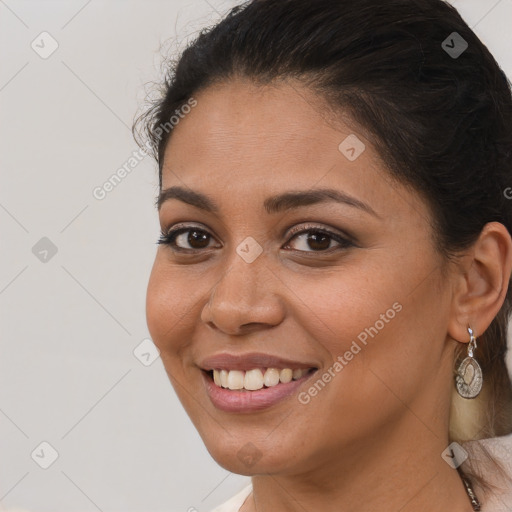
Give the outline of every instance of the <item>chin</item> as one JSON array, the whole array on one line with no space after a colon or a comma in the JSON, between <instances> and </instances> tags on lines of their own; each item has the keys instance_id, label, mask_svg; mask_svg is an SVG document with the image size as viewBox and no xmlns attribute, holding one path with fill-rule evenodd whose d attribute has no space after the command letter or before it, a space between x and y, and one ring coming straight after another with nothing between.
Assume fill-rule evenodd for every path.
<instances>
[{"instance_id":1,"label":"chin","mask_svg":"<svg viewBox=\"0 0 512 512\"><path fill-rule=\"evenodd\" d=\"M271 440L256 440L257 435L237 436L232 436L227 432L217 435L210 430L210 434L204 435L200 433L207 450L214 460L223 468L233 473L248 476L259 474L273 474L287 471L297 465L297 456L290 457L291 450L276 436Z\"/></svg>"}]
</instances>

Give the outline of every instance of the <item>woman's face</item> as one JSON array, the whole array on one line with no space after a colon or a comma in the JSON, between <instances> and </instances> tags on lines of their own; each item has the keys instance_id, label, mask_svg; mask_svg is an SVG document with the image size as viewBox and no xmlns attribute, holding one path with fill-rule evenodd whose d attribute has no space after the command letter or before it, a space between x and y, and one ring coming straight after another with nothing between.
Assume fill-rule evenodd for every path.
<instances>
[{"instance_id":1,"label":"woman's face","mask_svg":"<svg viewBox=\"0 0 512 512\"><path fill-rule=\"evenodd\" d=\"M165 152L159 220L163 231L184 227L171 244L159 245L147 292L147 322L174 389L213 457L225 468L241 474L305 472L338 464L342 453L344 460L356 460L398 431L418 436L447 432L453 349L447 334L450 295L446 281L441 281L441 258L434 250L427 206L416 193L392 181L369 140L353 124L329 123L316 107L320 99L299 86L260 87L240 80L210 87L194 97L198 103L175 127ZM269 198L291 194L308 194L329 188L337 193L302 202L291 197L273 201ZM212 381L212 369L221 370L230 387L261 387L257 390L226 389ZM287 369L298 370L291 382ZM170 188L180 187L181 195Z\"/></svg>"}]
</instances>

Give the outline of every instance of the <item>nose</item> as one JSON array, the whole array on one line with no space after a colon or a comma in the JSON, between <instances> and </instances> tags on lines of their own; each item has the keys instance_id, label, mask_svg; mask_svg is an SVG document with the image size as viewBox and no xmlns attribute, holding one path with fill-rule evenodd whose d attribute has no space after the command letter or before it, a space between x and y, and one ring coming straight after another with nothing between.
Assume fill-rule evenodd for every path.
<instances>
[{"instance_id":1,"label":"nose","mask_svg":"<svg viewBox=\"0 0 512 512\"><path fill-rule=\"evenodd\" d=\"M201 313L201 320L212 328L220 330L229 335L239 335L266 328L275 327L283 321L285 309L282 298L278 292L284 287L282 282L266 264L262 253L253 263L248 263L235 253L231 266L222 275L211 290L208 302L204 306Z\"/></svg>"}]
</instances>

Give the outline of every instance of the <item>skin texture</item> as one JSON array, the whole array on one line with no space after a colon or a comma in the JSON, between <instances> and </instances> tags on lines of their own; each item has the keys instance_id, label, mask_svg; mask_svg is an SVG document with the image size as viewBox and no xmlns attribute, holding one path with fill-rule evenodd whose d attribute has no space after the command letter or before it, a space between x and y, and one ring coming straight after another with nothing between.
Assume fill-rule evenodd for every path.
<instances>
[{"instance_id":1,"label":"skin texture","mask_svg":"<svg viewBox=\"0 0 512 512\"><path fill-rule=\"evenodd\" d=\"M212 235L208 243L191 247L182 235L179 246L191 249L191 254L176 253L166 244L158 248L147 292L147 324L176 392L213 458L229 471L252 476L254 490L240 510L248 512L323 510L424 512L437 510L472 511L459 475L440 456L448 445L448 424L454 351L458 342L469 342L468 323L479 336L488 326L503 304L512 265L512 240L503 224L488 223L477 243L455 263L446 263L434 248L429 208L418 194L392 180L364 131L347 121L330 122L318 107L322 100L296 83L262 87L240 79L212 86L195 95L198 105L175 127L165 153L162 189L178 185L209 195L220 207L219 214L208 213L174 198L163 203L158 215L164 232L184 221ZM226 413L215 408L205 392L198 363L202 358L223 352L241 354L256 351L313 363L323 375L367 327L373 326L395 302L403 307L308 404L301 404L295 395L273 407L251 414ZM370 205L378 217L351 206L328 202L268 215L262 207L265 197L289 190L308 190L321 187L336 188ZM288 236L289 228L306 224L355 237L354 246L346 248L332 239L328 255L307 242L307 235ZM337 148L349 134L355 134L367 147L355 161L349 161ZM250 265L236 253L237 246L249 235L264 249ZM250 442L258 456L251 466L236 454Z\"/></svg>"}]
</instances>

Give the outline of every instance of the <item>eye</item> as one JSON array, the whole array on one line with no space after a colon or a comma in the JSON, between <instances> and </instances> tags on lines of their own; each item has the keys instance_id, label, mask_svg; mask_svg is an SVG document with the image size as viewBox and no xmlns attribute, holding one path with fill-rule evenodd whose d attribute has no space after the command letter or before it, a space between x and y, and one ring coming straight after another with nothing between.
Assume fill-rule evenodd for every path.
<instances>
[{"instance_id":1,"label":"eye","mask_svg":"<svg viewBox=\"0 0 512 512\"><path fill-rule=\"evenodd\" d=\"M291 242L295 239L299 240L298 248L293 249L301 252L333 252L333 250L345 249L356 245L341 235L314 225L303 225L292 229L289 235L293 235L285 247L289 247ZM162 231L157 243L170 246L175 252L196 252L209 248L209 243L213 240L213 236L207 231L195 226L188 227L177 227L167 232ZM332 241L339 245L337 247L332 245Z\"/></svg>"},{"instance_id":2,"label":"eye","mask_svg":"<svg viewBox=\"0 0 512 512\"><path fill-rule=\"evenodd\" d=\"M308 225L306 226L302 226L292 229L290 234L294 235L288 243L287 246L295 239L299 240L298 249L295 249L302 252L332 252L333 247L331 244L334 240L339 246L333 250L344 249L355 246L354 244L339 234L330 231L326 229L315 226Z\"/></svg>"},{"instance_id":3,"label":"eye","mask_svg":"<svg viewBox=\"0 0 512 512\"><path fill-rule=\"evenodd\" d=\"M197 227L186 227L176 228L167 232L162 232L156 244L161 244L171 246L172 249L176 251L194 251L208 248L208 244L213 238L211 234L204 230Z\"/></svg>"}]
</instances>

